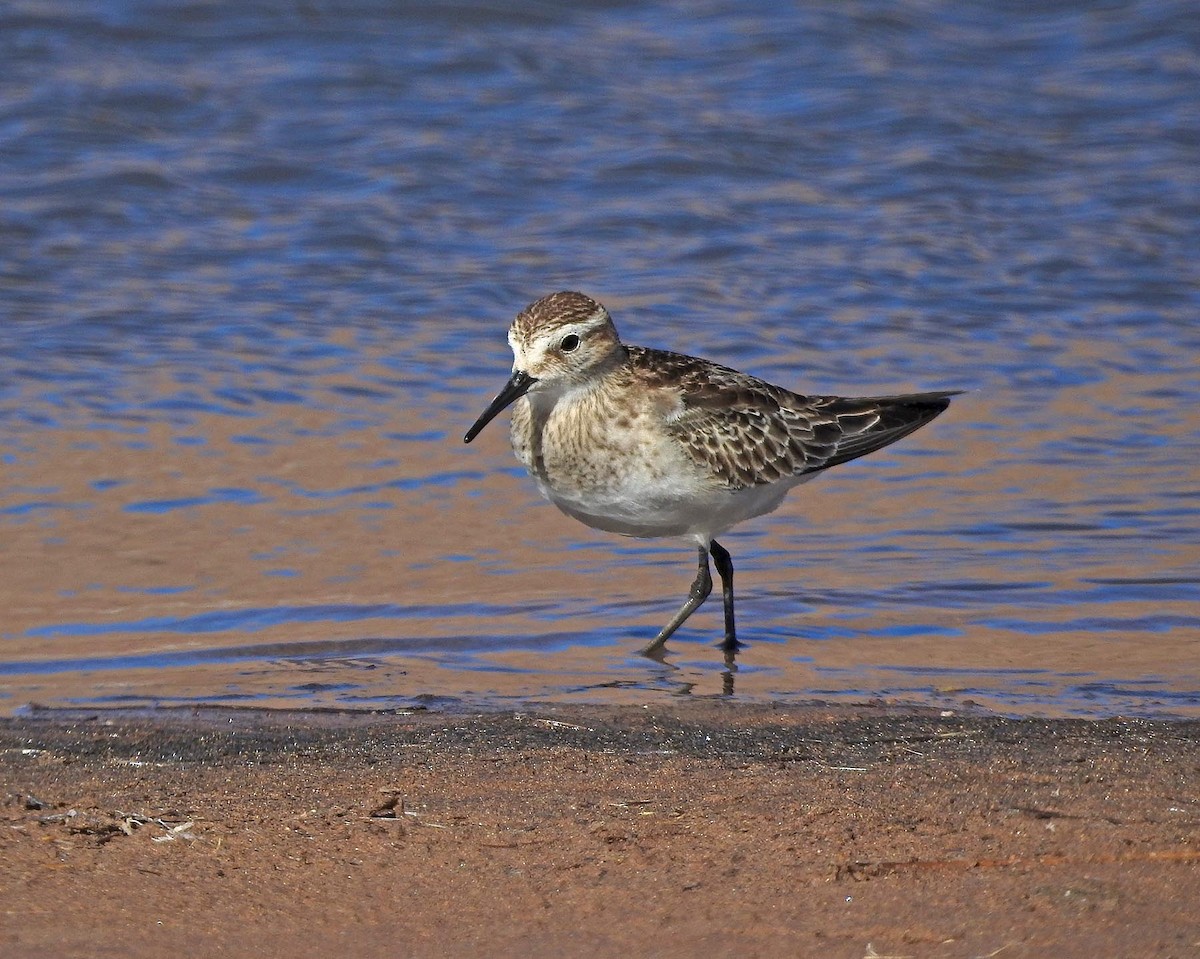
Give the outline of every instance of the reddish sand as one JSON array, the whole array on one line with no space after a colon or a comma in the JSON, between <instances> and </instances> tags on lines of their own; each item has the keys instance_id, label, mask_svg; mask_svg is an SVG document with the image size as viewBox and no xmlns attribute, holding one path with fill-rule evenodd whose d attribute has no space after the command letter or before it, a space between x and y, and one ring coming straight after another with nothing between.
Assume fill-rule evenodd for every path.
<instances>
[{"instance_id":1,"label":"reddish sand","mask_svg":"<svg viewBox=\"0 0 1200 959\"><path fill-rule=\"evenodd\" d=\"M140 715L50 713L0 721L4 814L0 845L0 952L4 957L328 956L1001 957L1200 956L1200 723L1189 722L1012 720L881 708L775 708L683 701L670 708L549 708L521 714L369 716L219 712Z\"/></svg>"}]
</instances>

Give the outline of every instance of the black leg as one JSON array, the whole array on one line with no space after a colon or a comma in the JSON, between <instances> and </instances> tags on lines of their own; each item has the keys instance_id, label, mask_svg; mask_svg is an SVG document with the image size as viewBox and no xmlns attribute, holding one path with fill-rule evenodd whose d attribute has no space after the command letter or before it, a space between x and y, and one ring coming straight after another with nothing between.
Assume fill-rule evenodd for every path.
<instances>
[{"instance_id":1,"label":"black leg","mask_svg":"<svg viewBox=\"0 0 1200 959\"><path fill-rule=\"evenodd\" d=\"M702 544L698 549L699 559L699 567L697 576L691 587L688 599L676 615L667 626L663 628L653 641L640 652L644 655L656 658L661 658L661 650L666 641L678 628L707 598L711 592L712 582L708 561L708 548ZM724 557L728 560L727 552Z\"/></svg>"},{"instance_id":2,"label":"black leg","mask_svg":"<svg viewBox=\"0 0 1200 959\"><path fill-rule=\"evenodd\" d=\"M725 635L722 648L728 652L732 652L741 648L736 636L734 611L733 566L730 554L714 540L710 545L710 551L722 583L722 590L724 607Z\"/></svg>"}]
</instances>

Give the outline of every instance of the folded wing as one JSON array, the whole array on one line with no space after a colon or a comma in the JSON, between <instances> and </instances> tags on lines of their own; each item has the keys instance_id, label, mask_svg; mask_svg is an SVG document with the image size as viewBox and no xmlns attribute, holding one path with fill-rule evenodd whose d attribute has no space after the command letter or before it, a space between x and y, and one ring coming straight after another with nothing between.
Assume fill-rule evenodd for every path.
<instances>
[{"instance_id":1,"label":"folded wing","mask_svg":"<svg viewBox=\"0 0 1200 959\"><path fill-rule=\"evenodd\" d=\"M859 458L893 443L927 424L947 408L951 397L961 390L874 397L802 396L718 365L703 363L703 374L691 358L656 351L655 366L660 370L673 358L680 362L672 382L681 388L682 409L668 423L675 437L696 460L709 468L726 488L739 489L775 482L785 477L813 473Z\"/></svg>"}]
</instances>

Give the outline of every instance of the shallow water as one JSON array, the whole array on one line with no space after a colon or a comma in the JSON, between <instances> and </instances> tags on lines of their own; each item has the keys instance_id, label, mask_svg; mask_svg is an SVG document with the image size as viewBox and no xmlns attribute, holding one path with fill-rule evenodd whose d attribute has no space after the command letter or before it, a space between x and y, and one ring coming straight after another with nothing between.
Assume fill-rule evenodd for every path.
<instances>
[{"instance_id":1,"label":"shallow water","mask_svg":"<svg viewBox=\"0 0 1200 959\"><path fill-rule=\"evenodd\" d=\"M398 4L16 3L0 12L0 486L0 713L40 704L234 703L378 708L569 701L653 702L670 695L847 700L877 697L1030 715L1200 714L1200 26L1187 4L766 3ZM720 604L712 601L675 638L665 667L634 654L681 603L694 572L690 545L613 539L582 527L542 503L507 451L504 417L467 448L460 435L508 375L507 320L535 296L578 287L605 301L627 340L709 356L801 391L855 393L955 388L971 391L922 433L794 492L782 510L723 537L737 564L742 651L732 672L719 655Z\"/></svg>"}]
</instances>

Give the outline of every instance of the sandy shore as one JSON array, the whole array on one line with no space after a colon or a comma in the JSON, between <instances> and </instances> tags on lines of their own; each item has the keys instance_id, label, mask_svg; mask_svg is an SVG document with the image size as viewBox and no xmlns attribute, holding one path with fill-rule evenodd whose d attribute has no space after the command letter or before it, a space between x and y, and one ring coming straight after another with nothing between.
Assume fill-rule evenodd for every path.
<instances>
[{"instance_id":1,"label":"sandy shore","mask_svg":"<svg viewBox=\"0 0 1200 959\"><path fill-rule=\"evenodd\" d=\"M546 708L515 714L278 714L218 710L136 715L45 713L0 722L4 822L0 836L0 953L7 957L288 956L496 956L1065 957L1200 956L1200 722L1010 720L880 707L752 707L683 700L663 708Z\"/></svg>"}]
</instances>

